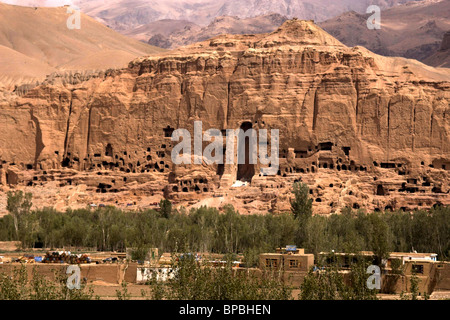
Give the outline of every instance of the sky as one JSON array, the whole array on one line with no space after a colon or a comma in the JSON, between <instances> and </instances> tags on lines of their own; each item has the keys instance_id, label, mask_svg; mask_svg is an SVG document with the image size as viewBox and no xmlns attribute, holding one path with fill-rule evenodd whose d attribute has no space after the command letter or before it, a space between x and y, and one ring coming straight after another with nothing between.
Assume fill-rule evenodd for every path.
<instances>
[{"instance_id":1,"label":"sky","mask_svg":"<svg viewBox=\"0 0 450 320\"><path fill-rule=\"evenodd\" d=\"M62 6L67 4L71 5L76 4L77 0L0 0L1 2L9 4L25 6L47 6L51 7L55 6Z\"/></svg>"}]
</instances>

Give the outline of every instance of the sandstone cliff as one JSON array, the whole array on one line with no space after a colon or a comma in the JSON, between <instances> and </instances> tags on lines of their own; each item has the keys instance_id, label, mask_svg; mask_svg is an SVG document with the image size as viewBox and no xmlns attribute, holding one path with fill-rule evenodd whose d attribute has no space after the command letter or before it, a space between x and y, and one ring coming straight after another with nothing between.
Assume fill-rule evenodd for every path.
<instances>
[{"instance_id":1,"label":"sandstone cliff","mask_svg":"<svg viewBox=\"0 0 450 320\"><path fill-rule=\"evenodd\" d=\"M243 213L289 210L290 189L293 182L301 180L309 184L317 213L339 212L344 206L372 210L425 208L439 203L450 204L449 188L450 152L450 69L435 69L413 60L378 56L361 47L346 47L310 21L289 20L271 34L222 36L156 57L140 58L131 62L127 68L86 75L78 74L52 77L22 97L7 97L1 105L0 150L0 182L5 185L20 187L36 193L35 205L54 204L59 208L83 206L91 202L147 207L164 196L183 206L210 205L220 207L228 203L234 204ZM230 186L240 178L238 165L212 166L205 165L176 166L171 163L171 132L178 127L193 130L195 120L203 120L203 128L232 129L248 127L280 130L280 169L277 176L261 176L257 164L247 186L236 189Z\"/></svg>"}]
</instances>

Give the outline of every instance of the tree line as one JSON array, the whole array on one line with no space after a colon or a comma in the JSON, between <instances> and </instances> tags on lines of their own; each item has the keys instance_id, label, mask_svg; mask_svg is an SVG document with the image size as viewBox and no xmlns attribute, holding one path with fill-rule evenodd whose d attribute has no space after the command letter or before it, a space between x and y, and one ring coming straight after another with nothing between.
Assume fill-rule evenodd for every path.
<instances>
[{"instance_id":1,"label":"tree line","mask_svg":"<svg viewBox=\"0 0 450 320\"><path fill-rule=\"evenodd\" d=\"M293 188L294 197L291 212L280 214L252 215L241 215L231 206L225 207L222 213L213 208L202 207L188 211L184 209L174 210L168 200L161 201L160 210L125 211L112 206L103 208L70 210L59 212L51 208L31 210L31 196L20 191L8 193L8 214L0 219L0 241L20 241L23 248L91 248L102 251L120 251L130 247L156 247L162 252L206 252L226 254L233 253L244 254L246 262L250 267L256 265L260 252L272 252L278 247L294 244L317 256L322 251L348 252L373 251L379 261L393 251L408 252L412 251L437 253L440 260L448 260L450 256L450 208L442 206L411 212L367 212L347 208L339 215L335 214L324 216L312 214L312 202L306 185L298 183Z\"/></svg>"}]
</instances>

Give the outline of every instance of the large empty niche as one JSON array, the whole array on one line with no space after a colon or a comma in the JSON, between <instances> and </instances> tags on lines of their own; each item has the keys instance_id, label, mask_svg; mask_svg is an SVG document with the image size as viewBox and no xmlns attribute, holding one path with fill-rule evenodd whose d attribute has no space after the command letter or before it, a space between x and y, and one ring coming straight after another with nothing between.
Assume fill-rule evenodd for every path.
<instances>
[{"instance_id":1,"label":"large empty niche","mask_svg":"<svg viewBox=\"0 0 450 320\"><path fill-rule=\"evenodd\" d=\"M170 127L171 126L166 126L168 127L163 129L164 131L164 135L166 138L170 138L175 129Z\"/></svg>"},{"instance_id":2,"label":"large empty niche","mask_svg":"<svg viewBox=\"0 0 450 320\"><path fill-rule=\"evenodd\" d=\"M333 143L331 142L327 142L323 143L319 143L319 150L324 151L331 151L333 146Z\"/></svg>"},{"instance_id":3,"label":"large empty niche","mask_svg":"<svg viewBox=\"0 0 450 320\"><path fill-rule=\"evenodd\" d=\"M222 163L218 164L217 169L216 175L222 176L224 174L225 170L226 154L226 147L224 147L223 150L223 159Z\"/></svg>"},{"instance_id":4,"label":"large empty niche","mask_svg":"<svg viewBox=\"0 0 450 320\"><path fill-rule=\"evenodd\" d=\"M105 150L105 156L109 156L112 157L113 155L113 149L111 144L109 143L108 143Z\"/></svg>"},{"instance_id":5,"label":"large empty niche","mask_svg":"<svg viewBox=\"0 0 450 320\"><path fill-rule=\"evenodd\" d=\"M379 184L377 187L377 195L380 196L385 196L386 194L385 190L384 189L383 185Z\"/></svg>"},{"instance_id":6,"label":"large empty niche","mask_svg":"<svg viewBox=\"0 0 450 320\"><path fill-rule=\"evenodd\" d=\"M254 164L250 164L250 139L246 135L244 143L239 143L238 154L245 154L245 163L241 164L238 164L237 176L237 180L250 182L255 173ZM245 132L252 128L252 123L248 122L244 122L241 126L240 130L241 128Z\"/></svg>"}]
</instances>

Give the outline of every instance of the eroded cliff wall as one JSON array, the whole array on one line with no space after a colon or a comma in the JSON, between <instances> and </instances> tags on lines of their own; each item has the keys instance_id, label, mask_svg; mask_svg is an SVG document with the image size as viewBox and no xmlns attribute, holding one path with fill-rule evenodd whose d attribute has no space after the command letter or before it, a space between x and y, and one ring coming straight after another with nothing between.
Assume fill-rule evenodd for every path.
<instances>
[{"instance_id":1,"label":"eroded cliff wall","mask_svg":"<svg viewBox=\"0 0 450 320\"><path fill-rule=\"evenodd\" d=\"M93 201L150 206L160 197L164 196L186 206L205 204L219 207L231 202L243 212L285 211L289 209L289 189L294 181L302 180L310 185L317 213L337 212L345 206L370 209L410 209L442 203L449 204L450 136L450 70L431 68L413 60L381 57L359 47L347 48L310 21L290 20L272 34L240 36L222 36L156 57L141 58L130 63L129 68L88 75L76 74L50 78L21 97L3 102L0 111L0 136L1 182L5 185L19 185L36 190L52 187L69 188L68 194L77 195L71 201L63 196L53 199L61 207L84 205ZM238 177L237 165L213 166L204 165L178 166L171 163L171 132L181 127L193 132L193 122L203 121L203 129L239 129L245 122L255 129L280 129L280 170L276 176L261 177L258 165L248 186L236 189L231 187Z\"/></svg>"}]
</instances>

